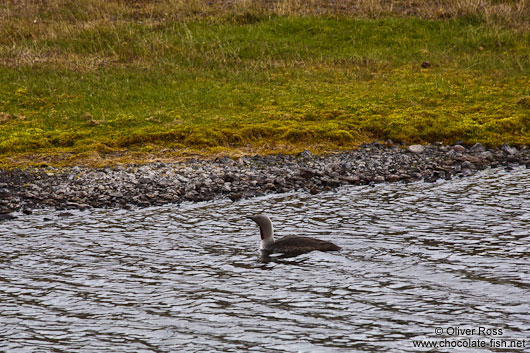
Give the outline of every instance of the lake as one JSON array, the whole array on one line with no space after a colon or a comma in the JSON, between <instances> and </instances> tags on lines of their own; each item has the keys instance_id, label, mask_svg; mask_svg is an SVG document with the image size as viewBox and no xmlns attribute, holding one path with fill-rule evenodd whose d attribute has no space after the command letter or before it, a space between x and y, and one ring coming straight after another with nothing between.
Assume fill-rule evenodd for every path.
<instances>
[{"instance_id":1,"label":"lake","mask_svg":"<svg viewBox=\"0 0 530 353\"><path fill-rule=\"evenodd\" d=\"M502 169L488 169L470 177L434 183L398 183L343 187L336 191L312 195L305 193L277 194L234 202L227 200L125 210L105 209L74 211L71 217L60 217L57 210L40 210L0 224L0 350L11 352L408 352L427 351L422 345L437 345L436 352L528 351L530 344L530 169L518 168L509 172ZM262 257L258 249L259 230L246 216L264 212L271 217L278 236L296 234L331 240L343 249L332 253L313 252L294 257Z\"/></svg>"}]
</instances>

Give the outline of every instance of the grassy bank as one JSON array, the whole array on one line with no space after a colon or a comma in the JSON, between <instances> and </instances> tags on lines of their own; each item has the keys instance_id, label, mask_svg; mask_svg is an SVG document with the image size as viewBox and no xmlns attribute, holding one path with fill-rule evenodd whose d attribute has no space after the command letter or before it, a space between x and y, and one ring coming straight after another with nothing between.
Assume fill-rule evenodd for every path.
<instances>
[{"instance_id":1,"label":"grassy bank","mask_svg":"<svg viewBox=\"0 0 530 353\"><path fill-rule=\"evenodd\" d=\"M494 1L481 8L473 8L474 1L447 1L433 13L435 2L423 2L423 7L407 1L382 2L361 0L355 7L340 7L335 2L315 1L311 11L296 1L264 2L204 2L164 1L158 2L85 0L76 2L50 0L31 5L23 1L10 1L0 6L0 160L5 165L28 164L55 156L55 163L108 163L104 156L125 162L145 154L178 156L188 153L238 153L242 151L264 152L309 149L322 151L354 147L361 142L377 139L390 139L409 143L459 140L494 145L503 143L530 144L530 32L528 28L528 1ZM494 16L492 9L505 9Z\"/></svg>"}]
</instances>

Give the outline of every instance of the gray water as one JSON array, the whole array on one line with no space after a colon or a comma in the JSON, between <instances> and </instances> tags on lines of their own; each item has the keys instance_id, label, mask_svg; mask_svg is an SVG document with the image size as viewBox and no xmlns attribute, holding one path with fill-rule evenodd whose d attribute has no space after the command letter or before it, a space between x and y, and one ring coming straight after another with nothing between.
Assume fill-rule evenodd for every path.
<instances>
[{"instance_id":1,"label":"gray water","mask_svg":"<svg viewBox=\"0 0 530 353\"><path fill-rule=\"evenodd\" d=\"M435 349L440 352L530 351L530 170L521 168L513 171L486 170L473 177L435 183L391 184L351 187L317 195L302 193L279 194L235 202L225 200L129 210L94 210L73 212L72 217L60 218L57 211L43 210L0 225L0 350L8 352L402 352L428 351L413 345L430 341L450 347ZM290 258L259 256L257 227L244 216L263 212L270 214L279 235L302 234L333 241L343 248L339 253L314 252ZM491 347L512 341L526 347L505 349ZM489 345L478 349L468 348L474 342Z\"/></svg>"}]
</instances>

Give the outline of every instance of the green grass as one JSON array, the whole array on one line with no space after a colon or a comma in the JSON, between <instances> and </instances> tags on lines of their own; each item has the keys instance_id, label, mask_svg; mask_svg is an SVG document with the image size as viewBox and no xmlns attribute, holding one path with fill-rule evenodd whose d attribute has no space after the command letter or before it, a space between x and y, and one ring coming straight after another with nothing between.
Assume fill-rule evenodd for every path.
<instances>
[{"instance_id":1,"label":"green grass","mask_svg":"<svg viewBox=\"0 0 530 353\"><path fill-rule=\"evenodd\" d=\"M6 164L17 164L17 158L27 153L51 154L126 151L155 152L169 149L176 153L235 153L239 151L282 151L309 148L318 152L349 148L373 139L389 139L411 143L467 141L493 146L506 142L513 144L530 144L530 33L506 27L490 25L477 18L457 18L443 21L408 17L359 18L310 16L252 16L236 21L222 18L171 22L141 23L132 21L92 22L84 26L50 24L31 35L20 31L0 41L0 157ZM424 60L432 63L428 69L419 66ZM77 163L72 157L67 163Z\"/></svg>"}]
</instances>

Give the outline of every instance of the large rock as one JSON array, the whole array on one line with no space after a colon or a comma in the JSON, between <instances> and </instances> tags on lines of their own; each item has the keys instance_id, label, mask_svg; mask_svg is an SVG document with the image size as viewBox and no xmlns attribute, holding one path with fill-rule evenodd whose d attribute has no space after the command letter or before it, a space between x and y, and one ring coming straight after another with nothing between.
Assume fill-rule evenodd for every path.
<instances>
[{"instance_id":1,"label":"large rock","mask_svg":"<svg viewBox=\"0 0 530 353\"><path fill-rule=\"evenodd\" d=\"M425 151L425 147L423 145L418 144L414 145L410 145L407 150L413 153L421 153Z\"/></svg>"},{"instance_id":2,"label":"large rock","mask_svg":"<svg viewBox=\"0 0 530 353\"><path fill-rule=\"evenodd\" d=\"M509 155L514 155L518 153L518 152L517 148L509 146L507 143L504 143L501 148L502 151Z\"/></svg>"},{"instance_id":3,"label":"large rock","mask_svg":"<svg viewBox=\"0 0 530 353\"><path fill-rule=\"evenodd\" d=\"M476 153L481 153L485 151L486 150L484 146L480 143L475 143L470 149L471 152Z\"/></svg>"},{"instance_id":4,"label":"large rock","mask_svg":"<svg viewBox=\"0 0 530 353\"><path fill-rule=\"evenodd\" d=\"M299 157L306 159L311 159L313 156L311 152L307 150L305 150L299 153Z\"/></svg>"},{"instance_id":5,"label":"large rock","mask_svg":"<svg viewBox=\"0 0 530 353\"><path fill-rule=\"evenodd\" d=\"M463 146L458 144L453 146L453 150L458 153L464 153L466 150L467 149Z\"/></svg>"}]
</instances>

